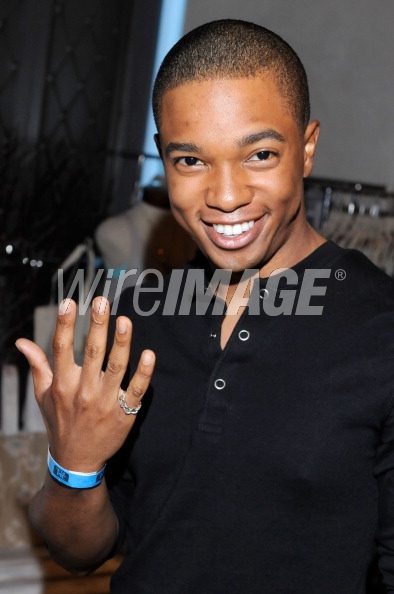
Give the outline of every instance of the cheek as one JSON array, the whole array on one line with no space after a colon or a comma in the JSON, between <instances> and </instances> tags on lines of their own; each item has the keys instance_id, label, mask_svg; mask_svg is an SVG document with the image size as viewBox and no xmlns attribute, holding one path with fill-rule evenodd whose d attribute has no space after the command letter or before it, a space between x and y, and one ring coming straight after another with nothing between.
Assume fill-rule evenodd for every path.
<instances>
[{"instance_id":1,"label":"cheek","mask_svg":"<svg viewBox=\"0 0 394 594\"><path fill-rule=\"evenodd\" d=\"M191 211L192 202L186 199L186 200L175 193L170 193L170 203L172 212L174 217L181 226L190 234L192 234L192 225L193 215Z\"/></svg>"},{"instance_id":2,"label":"cheek","mask_svg":"<svg viewBox=\"0 0 394 594\"><path fill-rule=\"evenodd\" d=\"M300 168L296 166L292 168L288 169L286 175L280 175L277 181L277 194L278 200L284 208L288 208L292 209L292 206L298 206L303 199L304 190L303 187L303 178L300 172Z\"/></svg>"},{"instance_id":3,"label":"cheek","mask_svg":"<svg viewBox=\"0 0 394 594\"><path fill-rule=\"evenodd\" d=\"M172 209L177 219L180 218L188 219L192 216L192 212L198 211L198 194L195 185L191 180L186 178L182 179L175 179L168 175L167 176L168 192Z\"/></svg>"},{"instance_id":4,"label":"cheek","mask_svg":"<svg viewBox=\"0 0 394 594\"><path fill-rule=\"evenodd\" d=\"M264 184L259 186L259 194L265 207L270 211L272 215L281 216L292 207L294 203L299 201L299 181L295 176L283 175L279 173L269 179L264 179Z\"/></svg>"},{"instance_id":5,"label":"cheek","mask_svg":"<svg viewBox=\"0 0 394 594\"><path fill-rule=\"evenodd\" d=\"M170 202L173 212L178 216L187 216L192 206L193 202L190 198L190 193L187 193L181 189L177 190L176 188L169 188L169 194Z\"/></svg>"}]
</instances>

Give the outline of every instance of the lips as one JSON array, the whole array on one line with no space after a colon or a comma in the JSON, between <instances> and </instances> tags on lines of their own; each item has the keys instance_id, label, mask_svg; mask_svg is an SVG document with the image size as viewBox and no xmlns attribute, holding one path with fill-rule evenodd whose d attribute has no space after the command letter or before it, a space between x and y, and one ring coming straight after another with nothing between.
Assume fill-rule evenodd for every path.
<instances>
[{"instance_id":1,"label":"lips","mask_svg":"<svg viewBox=\"0 0 394 594\"><path fill-rule=\"evenodd\" d=\"M224 235L226 237L236 237L250 230L254 225L254 220L246 222L233 224L213 224L213 227L217 233Z\"/></svg>"},{"instance_id":2,"label":"lips","mask_svg":"<svg viewBox=\"0 0 394 594\"><path fill-rule=\"evenodd\" d=\"M257 237L261 234L265 219L265 216L261 216L260 218L240 223L205 223L205 232L210 240L217 248L225 250L234 250L243 249L255 241Z\"/></svg>"}]
</instances>

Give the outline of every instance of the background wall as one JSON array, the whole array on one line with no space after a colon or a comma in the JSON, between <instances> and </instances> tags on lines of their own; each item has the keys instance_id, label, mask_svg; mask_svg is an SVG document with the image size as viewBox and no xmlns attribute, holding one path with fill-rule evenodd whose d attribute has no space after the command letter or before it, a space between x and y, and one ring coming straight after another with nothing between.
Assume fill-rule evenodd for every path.
<instances>
[{"instance_id":1,"label":"background wall","mask_svg":"<svg viewBox=\"0 0 394 594\"><path fill-rule=\"evenodd\" d=\"M391 192L394 188L394 36L392 30L394 19L394 0L332 0L328 2L321 0L214 0L189 0L186 13L185 32L209 20L224 18L238 18L252 21L272 29L292 45L303 62L309 76L312 108L312 117L320 120L322 127L319 150L313 174L317 176L360 182L386 185Z\"/></svg>"}]
</instances>

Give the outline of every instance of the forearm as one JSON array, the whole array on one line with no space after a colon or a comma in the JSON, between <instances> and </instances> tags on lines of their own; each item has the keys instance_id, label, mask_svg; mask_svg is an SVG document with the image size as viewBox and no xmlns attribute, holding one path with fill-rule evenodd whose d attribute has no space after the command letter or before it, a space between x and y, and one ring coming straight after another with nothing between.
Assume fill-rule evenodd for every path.
<instances>
[{"instance_id":1,"label":"forearm","mask_svg":"<svg viewBox=\"0 0 394 594\"><path fill-rule=\"evenodd\" d=\"M93 570L106 560L110 555L114 547L117 536L117 519L109 499L107 488L104 480L100 485L92 489L72 489L59 484L48 475L43 487L35 496L31 502L29 512L31 521L35 529L47 545L52 558L63 567L74 573L85 573Z\"/></svg>"}]
</instances>

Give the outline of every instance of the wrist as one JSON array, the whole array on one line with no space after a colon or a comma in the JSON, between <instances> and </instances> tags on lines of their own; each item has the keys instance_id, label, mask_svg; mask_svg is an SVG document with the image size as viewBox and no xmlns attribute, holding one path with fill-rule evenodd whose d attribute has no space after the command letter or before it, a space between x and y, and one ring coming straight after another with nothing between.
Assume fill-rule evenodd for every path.
<instances>
[{"instance_id":1,"label":"wrist","mask_svg":"<svg viewBox=\"0 0 394 594\"><path fill-rule=\"evenodd\" d=\"M67 469L58 464L52 457L48 447L48 470L51 476L58 482L70 488L79 489L88 489L100 485L104 476L106 465L103 466L98 472L84 473Z\"/></svg>"}]
</instances>

